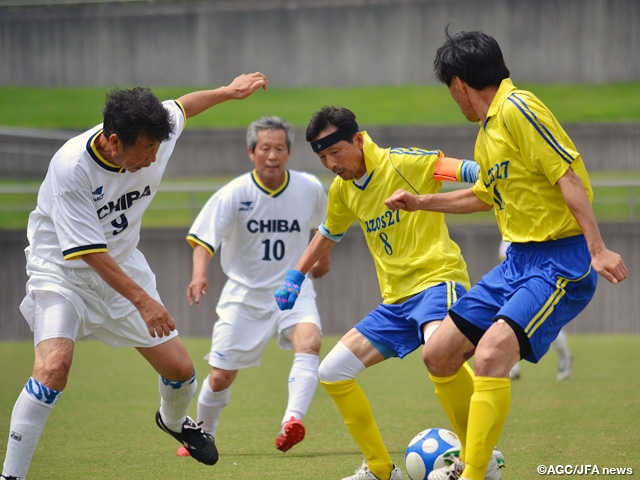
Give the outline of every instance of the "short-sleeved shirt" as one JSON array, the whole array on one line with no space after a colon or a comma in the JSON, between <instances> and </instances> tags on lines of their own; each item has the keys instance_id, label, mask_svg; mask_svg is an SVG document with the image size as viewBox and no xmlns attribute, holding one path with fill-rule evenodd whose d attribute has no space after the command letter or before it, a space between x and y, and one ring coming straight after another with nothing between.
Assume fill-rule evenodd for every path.
<instances>
[{"instance_id":1,"label":"short-sleeved shirt","mask_svg":"<svg viewBox=\"0 0 640 480\"><path fill-rule=\"evenodd\" d=\"M321 182L311 174L295 171L286 171L286 181L274 191L262 184L255 170L236 178L216 192L205 204L190 229L186 240L193 246L201 245L212 255L221 248L220 259L222 270L237 286L233 290L238 302L258 302L252 292L256 289L266 289L270 299L289 269L293 268L308 246L312 230L316 230L325 217L327 205L327 197ZM303 288L311 287L311 280L304 283Z\"/></svg>"},{"instance_id":2,"label":"short-sleeved shirt","mask_svg":"<svg viewBox=\"0 0 640 480\"><path fill-rule=\"evenodd\" d=\"M484 202L493 206L499 228L504 240L520 243L554 240L578 235L582 232L575 218L567 206L557 182L570 168L580 177L590 200L593 196L590 181L582 159L575 146L549 109L531 92L517 89L509 78L503 80L489 108L486 119L480 126L475 145L475 160L480 164L480 176L473 188L474 193Z\"/></svg>"},{"instance_id":3,"label":"short-sleeved shirt","mask_svg":"<svg viewBox=\"0 0 640 480\"><path fill-rule=\"evenodd\" d=\"M161 143L154 162L148 167L135 172L130 172L110 163L101 156L95 146L95 140L102 131L102 125L97 126L65 143L52 158L48 171L38 193L37 207L29 216L27 231L30 254L67 268L90 268L79 258L86 253L107 252L119 263L132 254L139 242L142 216L157 192L167 164L177 141L185 126L186 116L180 103L174 100L162 102L175 129L169 139Z\"/></svg>"},{"instance_id":4,"label":"short-sleeved shirt","mask_svg":"<svg viewBox=\"0 0 640 480\"><path fill-rule=\"evenodd\" d=\"M320 229L320 233L333 240L339 240L355 220L359 223L374 261L383 303L397 303L432 286L449 281L457 282L469 289L469 280L465 263L458 245L450 238L443 214L425 211L407 212L399 210L388 210L383 201L398 189L402 188L416 194L437 193L441 188L442 182L434 178L435 167L442 153L437 150L427 150L416 148L381 148L372 141L366 132L362 132L364 140L364 154L368 179L362 185L336 177L329 190L329 202L326 219Z\"/></svg>"}]
</instances>

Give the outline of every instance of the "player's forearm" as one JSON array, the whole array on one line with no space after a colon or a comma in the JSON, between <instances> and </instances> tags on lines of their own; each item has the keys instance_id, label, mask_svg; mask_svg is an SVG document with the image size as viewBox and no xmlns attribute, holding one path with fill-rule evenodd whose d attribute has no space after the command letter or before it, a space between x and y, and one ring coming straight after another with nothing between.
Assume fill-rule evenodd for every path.
<instances>
[{"instance_id":1,"label":"player's forearm","mask_svg":"<svg viewBox=\"0 0 640 480\"><path fill-rule=\"evenodd\" d=\"M590 253L594 256L606 248L605 244L602 238L593 209L586 193L586 191L579 176L569 168L566 174L562 177L557 182L566 203L581 228L587 242Z\"/></svg>"},{"instance_id":2,"label":"player's forearm","mask_svg":"<svg viewBox=\"0 0 640 480\"><path fill-rule=\"evenodd\" d=\"M187 118L195 116L211 108L232 98L231 93L227 86L216 89L192 92L181 97L178 100L183 106Z\"/></svg>"},{"instance_id":3,"label":"player's forearm","mask_svg":"<svg viewBox=\"0 0 640 480\"><path fill-rule=\"evenodd\" d=\"M223 102L233 99L244 99L260 88L266 89L268 81L262 73L257 72L250 74L244 74L237 77L227 86L222 86L216 89L195 91L184 95L178 99L184 109L187 118L197 115Z\"/></svg>"},{"instance_id":4,"label":"player's forearm","mask_svg":"<svg viewBox=\"0 0 640 480\"><path fill-rule=\"evenodd\" d=\"M310 270L319 260L324 258L329 259L329 254L335 243L335 242L325 237L318 231L314 236L303 254L293 269L297 270L306 275Z\"/></svg>"},{"instance_id":5,"label":"player's forearm","mask_svg":"<svg viewBox=\"0 0 640 480\"><path fill-rule=\"evenodd\" d=\"M82 259L99 274L101 278L115 290L129 300L139 309L147 300L151 298L145 290L128 276L111 256L107 253L93 253L82 256Z\"/></svg>"},{"instance_id":6,"label":"player's forearm","mask_svg":"<svg viewBox=\"0 0 640 480\"><path fill-rule=\"evenodd\" d=\"M315 278L320 278L330 271L330 254L327 254L319 259L310 269L311 275Z\"/></svg>"},{"instance_id":7,"label":"player's forearm","mask_svg":"<svg viewBox=\"0 0 640 480\"><path fill-rule=\"evenodd\" d=\"M193 265L192 270L192 279L205 279L206 281L208 266L212 257L206 249L200 245L196 245L193 250L192 261Z\"/></svg>"},{"instance_id":8,"label":"player's forearm","mask_svg":"<svg viewBox=\"0 0 640 480\"><path fill-rule=\"evenodd\" d=\"M417 201L418 209L442 213L461 214L465 214L491 210L492 207L481 200L473 193L472 189L457 190L444 193L421 195L417 196Z\"/></svg>"}]
</instances>

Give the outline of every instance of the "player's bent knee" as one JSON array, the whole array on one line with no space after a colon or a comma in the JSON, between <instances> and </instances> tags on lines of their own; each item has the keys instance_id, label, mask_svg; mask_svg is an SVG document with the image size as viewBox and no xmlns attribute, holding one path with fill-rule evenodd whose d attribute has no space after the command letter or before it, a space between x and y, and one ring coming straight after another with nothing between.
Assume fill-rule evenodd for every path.
<instances>
[{"instance_id":1,"label":"player's bent knee","mask_svg":"<svg viewBox=\"0 0 640 480\"><path fill-rule=\"evenodd\" d=\"M365 369L364 365L343 343L339 342L327 355L320 364L318 371L318 377L321 382L330 383L353 379L361 372Z\"/></svg>"},{"instance_id":2,"label":"player's bent knee","mask_svg":"<svg viewBox=\"0 0 640 480\"><path fill-rule=\"evenodd\" d=\"M431 375L438 377L445 377L453 375L458 371L464 361L463 358L459 360L450 356L446 355L441 351L430 349L425 346L422 353L423 361Z\"/></svg>"}]
</instances>

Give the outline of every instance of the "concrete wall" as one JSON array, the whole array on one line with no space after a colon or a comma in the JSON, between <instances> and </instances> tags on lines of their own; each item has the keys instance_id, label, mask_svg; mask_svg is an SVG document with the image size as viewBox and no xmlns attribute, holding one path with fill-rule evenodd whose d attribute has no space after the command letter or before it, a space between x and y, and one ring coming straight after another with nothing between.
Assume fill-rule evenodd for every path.
<instances>
[{"instance_id":1,"label":"concrete wall","mask_svg":"<svg viewBox=\"0 0 640 480\"><path fill-rule=\"evenodd\" d=\"M452 31L483 30L499 40L514 80L551 83L591 83L633 81L640 79L640 2L634 0L337 0L224 0L171 3L93 5L58 8L0 8L0 85L83 86L92 85L225 85L240 72L261 71L267 74L274 86L347 86L433 83L432 66L435 51L444 39L443 29L449 24Z\"/></svg>"},{"instance_id":2,"label":"concrete wall","mask_svg":"<svg viewBox=\"0 0 640 480\"><path fill-rule=\"evenodd\" d=\"M182 336L209 336L215 319L215 305L225 279L216 260L212 261L209 272L211 286L202 308L188 307L185 296L185 290L191 276L191 250L184 239L185 230L143 230L140 247L157 275L159 291L167 307L177 321ZM325 334L342 334L381 301L374 266L359 228L354 226L332 252L332 266L329 275L315 281L320 312L323 318ZM637 247L637 240L640 234L640 223L600 224L607 246L622 255L630 272L629 279L616 287L601 278L594 300L569 327L568 332L640 334L640 324L637 320L640 309L640 277L633 273L640 271L640 251ZM25 275L23 250L26 245L24 232L6 232L0 232L0 263L2 270L0 281L0 341L32 338L29 330L18 309L24 293ZM457 225L450 225L451 236L460 246L467 262L472 283L477 282L481 276L496 264L499 236L496 225Z\"/></svg>"},{"instance_id":3,"label":"concrete wall","mask_svg":"<svg viewBox=\"0 0 640 480\"><path fill-rule=\"evenodd\" d=\"M246 152L245 130L200 130L187 128L179 140L167 170L166 177L193 177L219 175L237 175L252 167ZM566 129L576 145L590 171L628 172L638 170L638 153L640 149L640 123L634 124L566 125ZM77 132L46 130L14 129L0 128L0 176L7 178L44 178L51 156L65 141ZM477 126L449 127L374 127L367 130L378 144L385 147L411 146L443 150L447 155L465 158L472 158ZM321 164L304 140L304 129L295 129L295 140L289 165L290 169L305 170L320 176L332 175Z\"/></svg>"}]
</instances>

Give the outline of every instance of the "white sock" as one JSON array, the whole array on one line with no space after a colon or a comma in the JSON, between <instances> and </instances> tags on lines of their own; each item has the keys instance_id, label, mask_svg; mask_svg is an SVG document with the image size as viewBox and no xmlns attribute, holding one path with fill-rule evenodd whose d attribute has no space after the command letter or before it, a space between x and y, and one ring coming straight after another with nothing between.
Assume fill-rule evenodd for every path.
<instances>
[{"instance_id":1,"label":"white sock","mask_svg":"<svg viewBox=\"0 0 640 480\"><path fill-rule=\"evenodd\" d=\"M318 375L319 357L316 355L300 353L295 353L293 364L289 375L288 388L289 393L288 398L288 402L282 423L288 421L292 416L300 420L306 415L313 396L318 383Z\"/></svg>"},{"instance_id":2,"label":"white sock","mask_svg":"<svg viewBox=\"0 0 640 480\"><path fill-rule=\"evenodd\" d=\"M567 337L563 330L561 330L556 338L552 343L557 354L560 360L567 359L570 355L570 351L569 349Z\"/></svg>"},{"instance_id":3,"label":"white sock","mask_svg":"<svg viewBox=\"0 0 640 480\"><path fill-rule=\"evenodd\" d=\"M212 391L209 382L209 376L207 376L202 385L198 399L197 410L197 414L198 422L202 422L201 426L204 431L215 437L219 422L219 418L222 411L229 403L231 386L224 390L216 392Z\"/></svg>"},{"instance_id":4,"label":"white sock","mask_svg":"<svg viewBox=\"0 0 640 480\"><path fill-rule=\"evenodd\" d=\"M34 379L30 378L17 399L12 412L9 437L2 474L6 476L12 476L20 478L26 477L34 453L43 430L53 407L57 402L62 392L45 387Z\"/></svg>"},{"instance_id":5,"label":"white sock","mask_svg":"<svg viewBox=\"0 0 640 480\"><path fill-rule=\"evenodd\" d=\"M170 381L159 375L158 383L161 399L160 414L163 422L169 429L175 432L181 432L183 423L186 419L189 406L197 390L197 382L194 371L194 374L190 380L182 381Z\"/></svg>"}]
</instances>

